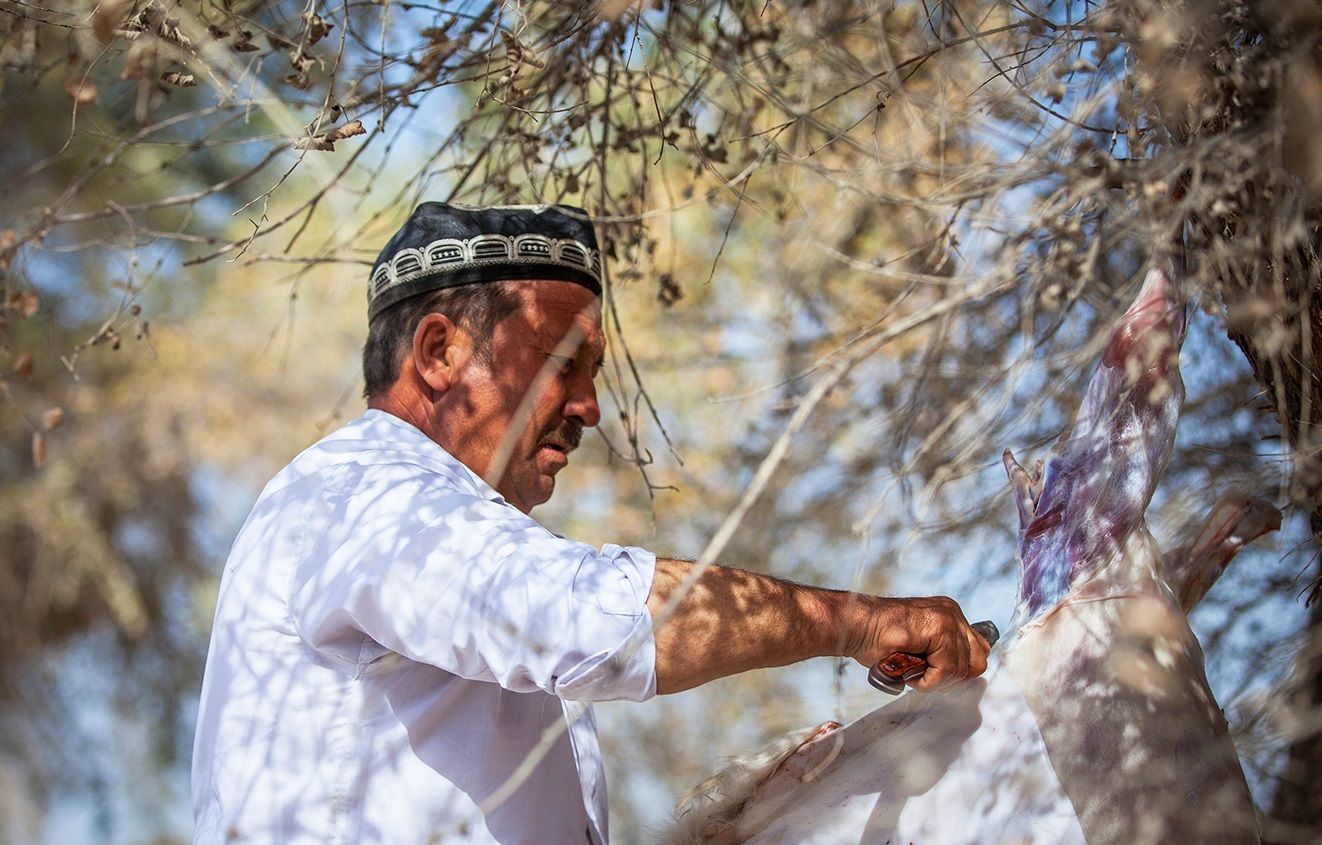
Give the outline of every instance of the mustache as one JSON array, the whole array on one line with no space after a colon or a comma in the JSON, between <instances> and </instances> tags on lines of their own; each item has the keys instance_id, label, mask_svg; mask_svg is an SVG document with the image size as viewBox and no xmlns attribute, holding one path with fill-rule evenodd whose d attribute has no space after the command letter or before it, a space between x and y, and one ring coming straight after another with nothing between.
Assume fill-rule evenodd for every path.
<instances>
[{"instance_id":1,"label":"mustache","mask_svg":"<svg viewBox=\"0 0 1322 845\"><path fill-rule=\"evenodd\" d=\"M543 442L550 441L562 446L568 451L573 451L580 445L583 434L583 426L571 420L565 420L550 429L542 439Z\"/></svg>"}]
</instances>

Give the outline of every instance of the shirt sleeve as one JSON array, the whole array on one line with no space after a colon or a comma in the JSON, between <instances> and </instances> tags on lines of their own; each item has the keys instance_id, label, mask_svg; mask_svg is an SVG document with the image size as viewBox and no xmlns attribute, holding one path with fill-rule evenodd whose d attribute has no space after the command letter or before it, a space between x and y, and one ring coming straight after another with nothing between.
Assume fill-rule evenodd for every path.
<instances>
[{"instance_id":1,"label":"shirt sleeve","mask_svg":"<svg viewBox=\"0 0 1322 845\"><path fill-rule=\"evenodd\" d=\"M655 568L655 556L643 549L610 545L600 548L560 538L506 503L452 491L426 497L426 504L392 514L387 500L363 507L354 501L373 491L324 491L312 513L305 548L294 566L289 603L295 626L306 641L328 656L361 666L365 653L363 635L385 649L464 677L493 681L514 692L542 690L567 699L593 701L616 699L644 700L655 694L655 642L647 603ZM380 491L387 499L399 490Z\"/></svg>"}]
</instances>

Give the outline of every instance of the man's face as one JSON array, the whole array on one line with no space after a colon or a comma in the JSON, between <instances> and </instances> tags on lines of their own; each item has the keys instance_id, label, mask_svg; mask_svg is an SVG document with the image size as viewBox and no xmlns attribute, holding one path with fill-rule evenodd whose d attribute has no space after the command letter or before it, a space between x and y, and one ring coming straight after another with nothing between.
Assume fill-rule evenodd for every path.
<instances>
[{"instance_id":1,"label":"man's face","mask_svg":"<svg viewBox=\"0 0 1322 845\"><path fill-rule=\"evenodd\" d=\"M449 445L456 457L487 480L505 499L525 513L551 498L555 474L567 465L569 453L578 445L583 428L596 426L600 418L594 382L604 351L599 299L587 289L569 282L541 281L514 284L521 303L514 313L497 324L490 342L490 364L472 356L454 384L461 402L463 424Z\"/></svg>"}]
</instances>

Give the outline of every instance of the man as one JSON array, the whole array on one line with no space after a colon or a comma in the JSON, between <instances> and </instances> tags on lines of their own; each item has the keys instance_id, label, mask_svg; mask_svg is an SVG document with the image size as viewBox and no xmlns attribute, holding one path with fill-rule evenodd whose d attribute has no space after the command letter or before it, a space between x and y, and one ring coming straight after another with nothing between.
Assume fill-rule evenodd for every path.
<instances>
[{"instance_id":1,"label":"man","mask_svg":"<svg viewBox=\"0 0 1322 845\"><path fill-rule=\"evenodd\" d=\"M623 546L594 548L555 536L526 515L548 499L582 432L601 418L593 382L605 351L600 322L600 263L595 235L583 211L563 206L475 209L425 202L380 253L369 286L370 332L363 356L368 412L305 451L267 485L235 542L223 575L198 719L193 765L196 842L601 843L607 840L605 783L589 701L641 700L749 669L781 665L820 655L848 655L868 665L896 651L924 654L931 668L914 686L929 688L982 673L988 648L949 599L887 599L805 587L735 569L713 567L702 574L663 624L654 624L694 565Z\"/></svg>"}]
</instances>

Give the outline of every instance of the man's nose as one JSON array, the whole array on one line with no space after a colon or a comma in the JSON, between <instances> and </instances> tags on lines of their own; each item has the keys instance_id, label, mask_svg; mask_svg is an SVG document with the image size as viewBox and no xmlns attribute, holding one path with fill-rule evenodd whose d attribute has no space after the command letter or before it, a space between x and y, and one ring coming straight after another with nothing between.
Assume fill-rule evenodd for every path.
<instances>
[{"instance_id":1,"label":"man's nose","mask_svg":"<svg viewBox=\"0 0 1322 845\"><path fill-rule=\"evenodd\" d=\"M600 421L601 414L597 399L595 384L592 378L586 374L582 374L574 381L565 405L564 412L565 418L577 422L585 428L595 427Z\"/></svg>"}]
</instances>

